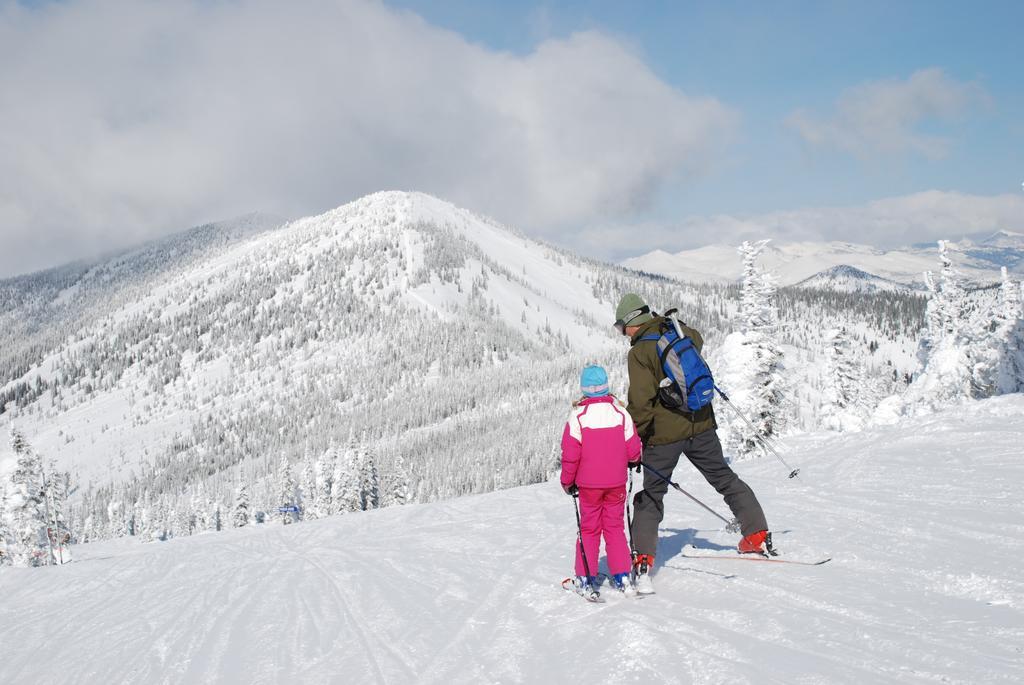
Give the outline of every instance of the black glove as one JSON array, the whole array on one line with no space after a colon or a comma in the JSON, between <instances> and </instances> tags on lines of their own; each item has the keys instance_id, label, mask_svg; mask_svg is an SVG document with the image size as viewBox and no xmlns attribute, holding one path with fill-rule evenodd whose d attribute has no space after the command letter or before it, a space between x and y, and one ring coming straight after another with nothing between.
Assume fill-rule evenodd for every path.
<instances>
[{"instance_id":1,"label":"black glove","mask_svg":"<svg viewBox=\"0 0 1024 685\"><path fill-rule=\"evenodd\" d=\"M628 468L634 469L637 473L641 472L642 468L642 463L639 459L638 461L628 463Z\"/></svg>"},{"instance_id":2,"label":"black glove","mask_svg":"<svg viewBox=\"0 0 1024 685\"><path fill-rule=\"evenodd\" d=\"M565 493L574 497L578 497L578 488L575 483L570 485L562 487Z\"/></svg>"}]
</instances>

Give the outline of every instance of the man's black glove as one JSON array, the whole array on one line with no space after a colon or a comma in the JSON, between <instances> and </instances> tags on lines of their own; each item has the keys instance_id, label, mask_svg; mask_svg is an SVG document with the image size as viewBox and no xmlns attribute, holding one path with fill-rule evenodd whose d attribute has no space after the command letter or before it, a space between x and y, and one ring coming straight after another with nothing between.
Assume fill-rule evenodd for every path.
<instances>
[{"instance_id":1,"label":"man's black glove","mask_svg":"<svg viewBox=\"0 0 1024 685\"><path fill-rule=\"evenodd\" d=\"M574 497L578 497L578 488L575 483L570 485L562 487L565 493Z\"/></svg>"},{"instance_id":2,"label":"man's black glove","mask_svg":"<svg viewBox=\"0 0 1024 685\"><path fill-rule=\"evenodd\" d=\"M628 468L634 469L637 473L641 472L642 468L642 463L639 459L638 461L628 463Z\"/></svg>"}]
</instances>

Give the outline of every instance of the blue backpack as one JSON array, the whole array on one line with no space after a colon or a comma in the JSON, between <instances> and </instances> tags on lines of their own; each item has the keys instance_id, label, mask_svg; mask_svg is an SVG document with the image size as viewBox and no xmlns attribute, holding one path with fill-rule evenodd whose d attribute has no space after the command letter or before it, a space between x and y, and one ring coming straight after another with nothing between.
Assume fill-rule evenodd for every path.
<instances>
[{"instance_id":1,"label":"blue backpack","mask_svg":"<svg viewBox=\"0 0 1024 685\"><path fill-rule=\"evenodd\" d=\"M711 404L714 396L715 385L711 371L697 349L692 339L685 335L681 336L675 319L670 317L672 310L666 314L667 321L662 325L661 333L644 335L638 341L656 341L662 368L666 376L659 385L659 399L667 408L686 412L695 412Z\"/></svg>"}]
</instances>

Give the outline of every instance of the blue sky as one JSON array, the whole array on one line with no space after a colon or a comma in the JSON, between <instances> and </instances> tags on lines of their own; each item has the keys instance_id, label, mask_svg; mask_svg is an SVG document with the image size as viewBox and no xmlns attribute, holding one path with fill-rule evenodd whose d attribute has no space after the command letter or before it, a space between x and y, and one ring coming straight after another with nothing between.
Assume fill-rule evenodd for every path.
<instances>
[{"instance_id":1,"label":"blue sky","mask_svg":"<svg viewBox=\"0 0 1024 685\"><path fill-rule=\"evenodd\" d=\"M996 229L1024 231L1024 63L1024 2L949 3L515 2L392 0L262 0L143 2L132 0L64 0L56 2L0 2L0 276L37 269L257 210L290 217L321 213L371 192L392 189L424 191L592 257L615 260L657 249L672 251L755 238L852 241L890 247Z\"/></svg>"},{"instance_id":2,"label":"blue sky","mask_svg":"<svg viewBox=\"0 0 1024 685\"><path fill-rule=\"evenodd\" d=\"M712 95L741 113L738 136L715 172L698 182L665 189L659 215L765 212L817 205L850 205L932 189L984 194L1020 192L1024 168L1024 2L794 2L772 3L728 2L505 2L400 0L391 4L412 10L432 22L496 49L526 54L544 40L594 28L620 37L638 51L656 74L688 95ZM851 86L887 79L905 79L918 70L937 67L953 80L977 83L992 99L948 123L923 119L917 127L951 138L949 152L939 160L916 155L882 154L862 159L841 151L810 149L784 122L794 109L803 108L827 115L840 93Z\"/></svg>"}]
</instances>

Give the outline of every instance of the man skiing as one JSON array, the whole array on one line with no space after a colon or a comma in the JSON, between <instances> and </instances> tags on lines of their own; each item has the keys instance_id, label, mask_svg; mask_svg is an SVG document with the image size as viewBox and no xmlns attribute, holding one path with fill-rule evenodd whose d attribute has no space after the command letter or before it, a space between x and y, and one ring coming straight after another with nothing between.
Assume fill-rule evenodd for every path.
<instances>
[{"instance_id":1,"label":"man skiing","mask_svg":"<svg viewBox=\"0 0 1024 685\"><path fill-rule=\"evenodd\" d=\"M629 293L622 298L616 310L616 328L632 342L628 357L628 412L644 445L642 461L669 479L681 455L685 455L691 463L723 498L740 524L743 537L737 546L740 553L763 553L765 544L772 545L765 515L751 488L727 465L717 433L713 408L710 404L692 413L664 406L659 399L659 384L665 377L655 340L666 320L652 311L637 294ZM654 592L649 574L657 551L658 527L663 517L663 499L669 483L647 470L644 475L644 489L633 498L634 511L631 527L637 590L641 593ZM682 324L681 334L691 338L699 353L704 343L699 331Z\"/></svg>"}]
</instances>

